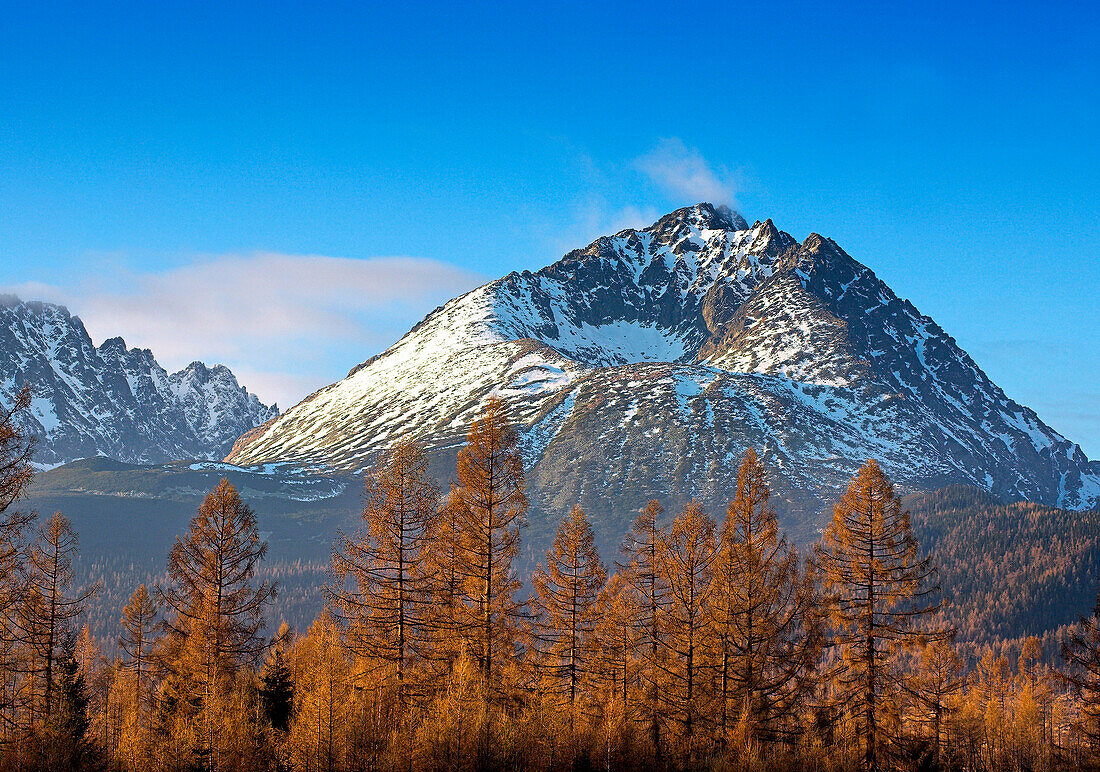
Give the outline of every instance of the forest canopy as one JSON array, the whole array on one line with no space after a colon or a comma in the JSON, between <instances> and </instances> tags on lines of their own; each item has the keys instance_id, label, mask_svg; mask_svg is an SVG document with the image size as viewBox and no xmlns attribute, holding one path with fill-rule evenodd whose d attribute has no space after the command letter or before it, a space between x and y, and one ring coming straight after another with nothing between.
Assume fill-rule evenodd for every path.
<instances>
[{"instance_id":1,"label":"forest canopy","mask_svg":"<svg viewBox=\"0 0 1100 772\"><path fill-rule=\"evenodd\" d=\"M1100 765L1100 608L1056 636L1013 635L1045 615L1070 613L1065 580L1091 586L1097 535L1093 513L1072 518L1029 504L1002 504L963 488L902 500L879 465L869 459L850 481L818 543L800 552L784 534L772 503L766 467L751 448L743 456L728 506L718 518L693 500L670 513L656 500L642 503L617 555L600 555L590 518L579 505L562 514L551 546L528 577L516 572L528 507L518 436L502 402L490 398L470 427L449 490L442 492L429 477L422 447L410 438L394 443L367 473L360 528L335 538L328 581L316 590L322 610L305 629L266 625L279 585L263 572L267 551L253 510L226 479L210 492L168 554L162 581L133 588L109 640L95 638L83 616L101 588L80 582L72 568L79 538L62 512L43 519L18 507L31 478L32 444L12 420L26 399L0 420L0 765L14 769L222 770L489 769L1074 769Z\"/></svg>"}]
</instances>

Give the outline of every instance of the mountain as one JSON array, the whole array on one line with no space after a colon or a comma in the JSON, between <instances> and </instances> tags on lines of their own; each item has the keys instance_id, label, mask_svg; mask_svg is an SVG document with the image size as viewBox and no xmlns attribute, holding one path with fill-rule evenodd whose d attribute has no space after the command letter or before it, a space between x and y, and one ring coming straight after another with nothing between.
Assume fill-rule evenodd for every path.
<instances>
[{"instance_id":1,"label":"mountain","mask_svg":"<svg viewBox=\"0 0 1100 772\"><path fill-rule=\"evenodd\" d=\"M278 414L277 407L265 405L240 385L229 368L195 362L178 372L169 375L148 349L127 348L122 338L111 338L96 348L81 321L62 306L4 296L0 298L0 401L10 406L12 396L25 386L32 390L33 401L26 429L39 438L34 461L41 466L52 466L75 459L100 455L132 463L159 463L179 459L206 458L219 459L227 453L236 437Z\"/></svg>"},{"instance_id":2,"label":"mountain","mask_svg":"<svg viewBox=\"0 0 1100 772\"><path fill-rule=\"evenodd\" d=\"M1070 509L1087 509L1100 503L1100 465L993 384L951 337L831 240L814 233L801 243L768 220L750 225L730 209L703 204L674 211L647 228L603 237L536 272L512 273L438 307L392 347L237 441L226 461L244 465L283 461L347 471L363 469L381 449L401 435L419 436L430 448L442 475L483 399L496 392L520 426L534 511L562 514L576 501L601 515L602 539L616 540L636 508L655 495L672 507L694 496L719 513L732 495L738 459L750 444L760 452L771 473L787 526L806 539L822 524L821 513L866 457L875 457L904 490L927 490L953 484L973 485L1006 500L1022 499Z\"/></svg>"}]
</instances>

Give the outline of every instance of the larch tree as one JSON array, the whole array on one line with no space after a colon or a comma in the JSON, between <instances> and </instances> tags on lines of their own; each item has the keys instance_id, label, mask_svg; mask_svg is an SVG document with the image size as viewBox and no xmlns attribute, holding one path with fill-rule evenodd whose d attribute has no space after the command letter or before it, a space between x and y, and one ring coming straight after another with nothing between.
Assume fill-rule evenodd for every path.
<instances>
[{"instance_id":1,"label":"larch tree","mask_svg":"<svg viewBox=\"0 0 1100 772\"><path fill-rule=\"evenodd\" d=\"M668 583L669 601L660 621L664 634L662 642L670 656L661 666L663 685L661 696L680 728L683 758L689 768L695 765L698 721L704 714L704 673L707 669L704 659L708 622L708 603L712 588L711 568L717 553L715 539L715 523L698 502L691 500L675 519L669 532L661 544L660 563Z\"/></svg>"},{"instance_id":2,"label":"larch tree","mask_svg":"<svg viewBox=\"0 0 1100 772\"><path fill-rule=\"evenodd\" d=\"M426 557L439 507L439 491L429 477L424 451L416 441L403 440L388 449L367 477L363 519L367 530L355 537L342 536L333 551L333 569L337 584L326 591L340 617L348 623L355 649L396 675L398 704L406 708L410 686L410 670L422 654L427 641L426 626L432 586Z\"/></svg>"},{"instance_id":3,"label":"larch tree","mask_svg":"<svg viewBox=\"0 0 1100 772\"><path fill-rule=\"evenodd\" d=\"M820 628L812 579L802 568L797 552L780 533L776 514L769 504L770 495L765 468L750 447L739 466L736 496L729 506L720 533L718 551L713 568L710 604L717 675L717 734L720 747L729 743L734 726L739 728L743 741L753 744L772 739L790 728L787 723L810 685L809 680L817 656Z\"/></svg>"},{"instance_id":4,"label":"larch tree","mask_svg":"<svg viewBox=\"0 0 1100 772\"><path fill-rule=\"evenodd\" d=\"M1099 593L1091 616L1082 618L1071 630L1063 644L1062 651L1065 667L1061 673L1063 679L1069 684L1080 703L1081 709L1076 728L1083 741L1083 755L1089 763L1100 766L1100 595Z\"/></svg>"},{"instance_id":5,"label":"larch tree","mask_svg":"<svg viewBox=\"0 0 1100 772\"><path fill-rule=\"evenodd\" d=\"M149 757L153 740L152 725L152 709L157 670L154 666L161 625L158 606L145 584L140 584L124 607L119 623L121 628L118 645L121 656L116 665L113 680L104 693L104 730L108 731L110 715L108 711L113 697L115 712L116 736L113 744L105 737L104 746L132 769L144 768L138 761Z\"/></svg>"},{"instance_id":6,"label":"larch tree","mask_svg":"<svg viewBox=\"0 0 1100 772\"><path fill-rule=\"evenodd\" d=\"M267 645L261 633L264 627L263 609L274 596L277 588L267 582L252 583L257 567L266 554L267 544L260 539L254 514L227 479L223 479L207 496L190 523L189 533L176 539L168 560L168 584L160 591L160 599L170 616L166 624L173 635L185 641L199 657L209 679L219 671L229 671L242 664L253 662Z\"/></svg>"},{"instance_id":7,"label":"larch tree","mask_svg":"<svg viewBox=\"0 0 1100 772\"><path fill-rule=\"evenodd\" d=\"M996 654L992 648L986 648L976 667L971 670L967 697L969 718L975 719L975 754L971 761L988 769L1004 768L1013 700L1013 680L1009 661L1005 654Z\"/></svg>"},{"instance_id":8,"label":"larch tree","mask_svg":"<svg viewBox=\"0 0 1100 772\"><path fill-rule=\"evenodd\" d=\"M461 653L463 637L458 607L462 597L463 584L460 561L464 554L460 542L459 519L458 512L461 507L457 493L457 485L452 482L450 491L444 498L440 511L434 521L429 540L432 546L425 556L427 574L432 577L431 588L432 601L425 619L426 627L431 643L425 653L425 665L431 668L437 680L445 676Z\"/></svg>"},{"instance_id":9,"label":"larch tree","mask_svg":"<svg viewBox=\"0 0 1100 772\"><path fill-rule=\"evenodd\" d=\"M178 537L168 557L168 583L157 595L166 614L165 625L169 633L161 662L171 673L172 703L187 711L174 718L193 732L197 742L189 748L208 768L217 769L230 763L241 750L234 746L239 733L225 731L223 724L235 712L241 689L235 677L240 668L253 665L268 644L262 635L265 607L277 592L274 586L265 581L255 585L253 576L268 547L258 534L255 515L225 477L205 498L184 537ZM240 722L233 729L251 727ZM197 714L189 707L198 703Z\"/></svg>"},{"instance_id":10,"label":"larch tree","mask_svg":"<svg viewBox=\"0 0 1100 772\"><path fill-rule=\"evenodd\" d=\"M526 612L524 603L515 598L520 584L512 565L520 547L520 528L524 524L528 505L522 459L518 445L518 435L509 418L504 403L495 396L489 398L471 425L456 461L456 478L447 502L451 542L441 549L453 552L453 568L458 594L449 613L448 627L463 641L467 652L476 662L481 681L484 713L477 744L478 765L487 765L495 749L491 747L491 705L499 701L509 668L513 668ZM452 669L457 659L451 659Z\"/></svg>"},{"instance_id":11,"label":"larch tree","mask_svg":"<svg viewBox=\"0 0 1100 772\"><path fill-rule=\"evenodd\" d=\"M141 584L133 594L123 610L120 622L122 629L118 644L124 658L121 663L122 668L132 673L134 680L135 707L139 718L144 712L147 698L151 693L153 682L153 673L150 665L151 655L156 639L156 632L159 627L158 608L145 584Z\"/></svg>"},{"instance_id":12,"label":"larch tree","mask_svg":"<svg viewBox=\"0 0 1100 772\"><path fill-rule=\"evenodd\" d=\"M596 647L593 682L599 692L605 714L615 714L624 720L630 715L633 698L632 692L637 688L638 674L637 650L640 638L633 616L637 603L632 597L635 591L621 570L610 576L602 587L594 605Z\"/></svg>"},{"instance_id":13,"label":"larch tree","mask_svg":"<svg viewBox=\"0 0 1100 772\"><path fill-rule=\"evenodd\" d=\"M455 520L453 536L460 596L455 605L457 630L466 639L487 687L493 688L495 667L505 658L510 658L524 606L514 597L520 585L513 568L513 562L519 550L520 532L528 506L522 460L518 447L518 436L500 399L492 396L472 424L464 446L458 453L455 485L448 502Z\"/></svg>"},{"instance_id":14,"label":"larch tree","mask_svg":"<svg viewBox=\"0 0 1100 772\"><path fill-rule=\"evenodd\" d=\"M834 673L837 706L852 716L863 745L862 764L868 770L880 769L883 751L889 750L897 738L889 728L891 718L897 717L897 698L902 676L895 662L899 650L950 636L948 631L931 628L930 616L940 607L934 597L940 589L934 583L935 570L929 557L921 557L918 544L912 532L908 511L904 511L889 479L874 460L869 460L851 481L840 501L835 506L832 520L815 552L814 563L825 586L832 625L831 644L839 649L840 658Z\"/></svg>"},{"instance_id":15,"label":"larch tree","mask_svg":"<svg viewBox=\"0 0 1100 772\"><path fill-rule=\"evenodd\" d=\"M81 627L75 638L75 656L81 671L90 687L93 682L95 673L101 669L102 659L102 651L99 642L91 632L90 625L86 621Z\"/></svg>"},{"instance_id":16,"label":"larch tree","mask_svg":"<svg viewBox=\"0 0 1100 772\"><path fill-rule=\"evenodd\" d=\"M660 664L663 653L663 637L660 624L662 615L669 602L669 587L661 568L661 551L665 533L658 521L663 513L663 507L657 500L650 500L636 517L620 548L622 559L617 565L624 580L632 590L625 598L630 603L629 614L638 635L640 674L643 684L643 713L648 736L655 757L659 762L662 752L661 727L662 708L659 696Z\"/></svg>"},{"instance_id":17,"label":"larch tree","mask_svg":"<svg viewBox=\"0 0 1100 772\"><path fill-rule=\"evenodd\" d=\"M326 610L312 624L306 634L296 639L288 654L293 673L295 707L289 722L289 743L292 768L308 770L330 770L347 768L340 760L346 758L352 726L354 665L347 649L342 643L340 631L335 619Z\"/></svg>"},{"instance_id":18,"label":"larch tree","mask_svg":"<svg viewBox=\"0 0 1100 772\"><path fill-rule=\"evenodd\" d=\"M938 769L943 763L944 730L948 723L948 719L955 708L955 700L967 683L963 663L949 640L934 640L922 647L919 664L915 672L906 684L906 689L915 701L921 722L927 725L931 735L932 757Z\"/></svg>"},{"instance_id":19,"label":"larch tree","mask_svg":"<svg viewBox=\"0 0 1100 772\"><path fill-rule=\"evenodd\" d=\"M49 718L55 707L56 667L61 645L67 635L74 636L69 623L83 612L86 601L98 591L98 584L83 590L73 588L74 578L72 562L78 550L78 540L70 521L58 511L38 528L37 537L27 556L27 585L21 615L21 623L24 639L32 656L32 674L42 684L36 691L40 696L40 702L32 713Z\"/></svg>"},{"instance_id":20,"label":"larch tree","mask_svg":"<svg viewBox=\"0 0 1100 772\"><path fill-rule=\"evenodd\" d=\"M538 612L537 634L544 648L541 665L549 677L550 690L563 698L569 712L570 730L575 733L576 711L580 688L590 673L596 648L593 643L598 621L593 612L601 589L606 581L606 572L599 557L591 524L582 508L576 504L569 515L562 520L552 546L547 554L545 566L539 565L533 574L534 604Z\"/></svg>"},{"instance_id":21,"label":"larch tree","mask_svg":"<svg viewBox=\"0 0 1100 772\"><path fill-rule=\"evenodd\" d=\"M21 419L30 409L32 396L29 389L22 389L7 406L0 406L0 534L6 534L12 529L24 526L30 517L17 511L14 506L24 495L33 478L33 469L31 465L35 443L34 438L21 426Z\"/></svg>"},{"instance_id":22,"label":"larch tree","mask_svg":"<svg viewBox=\"0 0 1100 772\"><path fill-rule=\"evenodd\" d=\"M31 463L35 443L33 438L23 427L22 418L30 409L32 396L28 389L23 389L5 406L0 404L0 674L3 678L0 688L0 720L5 729L13 729L14 718L17 662L22 635L20 619L25 593L23 574L25 556L25 532L35 515L18 507L33 478Z\"/></svg>"}]
</instances>

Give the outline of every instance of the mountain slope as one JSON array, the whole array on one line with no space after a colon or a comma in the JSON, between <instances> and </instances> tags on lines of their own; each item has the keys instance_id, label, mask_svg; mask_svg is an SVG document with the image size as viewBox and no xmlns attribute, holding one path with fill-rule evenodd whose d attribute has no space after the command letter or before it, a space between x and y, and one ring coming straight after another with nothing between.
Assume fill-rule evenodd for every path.
<instances>
[{"instance_id":1,"label":"mountain slope","mask_svg":"<svg viewBox=\"0 0 1100 772\"><path fill-rule=\"evenodd\" d=\"M197 361L178 373L168 374L147 350L127 347L121 338L111 338L96 348L79 318L71 316L65 307L42 302L23 302L11 296L0 298L0 399L6 406L15 392L28 385L34 397L26 428L39 439L35 455L36 464L51 466L75 459L101 455L132 463L157 463L179 459L224 457L236 437L277 414L276 407L268 407L238 384L232 372L223 366L208 367Z\"/></svg>"},{"instance_id":2,"label":"mountain slope","mask_svg":"<svg viewBox=\"0 0 1100 772\"><path fill-rule=\"evenodd\" d=\"M956 486L906 497L905 504L912 514L913 526L923 549L932 555L939 569L938 580L946 603L940 617L957 629L959 641L981 645L1039 635L1048 654L1058 654L1058 632L1090 612L1095 602L1100 564L1100 511L1068 511L1026 502L1002 503L973 488Z\"/></svg>"},{"instance_id":3,"label":"mountain slope","mask_svg":"<svg viewBox=\"0 0 1100 772\"><path fill-rule=\"evenodd\" d=\"M437 308L391 348L237 442L227 460L238 465L290 461L344 470L362 469L378 451L403 433L418 436L438 455L451 453L481 402L494 391L505 399L521 429L536 509L564 513L574 501L615 516L608 521L609 534L652 494L674 504L694 495L716 508L730 497L738 459L749 444L761 451L785 510L809 534L821 509L865 458L874 456L905 489L927 489L955 483L972 484L1006 499L1024 499L1067 508L1093 508L1100 500L1100 466L1001 391L933 320L922 315L832 241L813 234L801 244L768 221L751 226L730 210L702 204L672 212L647 229L625 231L598 240L537 272L512 273Z\"/></svg>"}]
</instances>

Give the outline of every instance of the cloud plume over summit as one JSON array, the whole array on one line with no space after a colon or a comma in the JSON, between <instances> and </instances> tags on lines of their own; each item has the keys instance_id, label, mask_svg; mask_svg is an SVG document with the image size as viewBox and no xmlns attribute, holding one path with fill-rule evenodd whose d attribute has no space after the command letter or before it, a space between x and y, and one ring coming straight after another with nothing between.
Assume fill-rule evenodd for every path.
<instances>
[{"instance_id":1,"label":"cloud plume over summit","mask_svg":"<svg viewBox=\"0 0 1100 772\"><path fill-rule=\"evenodd\" d=\"M728 169L711 165L697 149L687 146L681 139L674 137L661 140L655 148L636 159L635 166L668 195L686 204L702 201L735 206L738 189L736 178Z\"/></svg>"}]
</instances>

